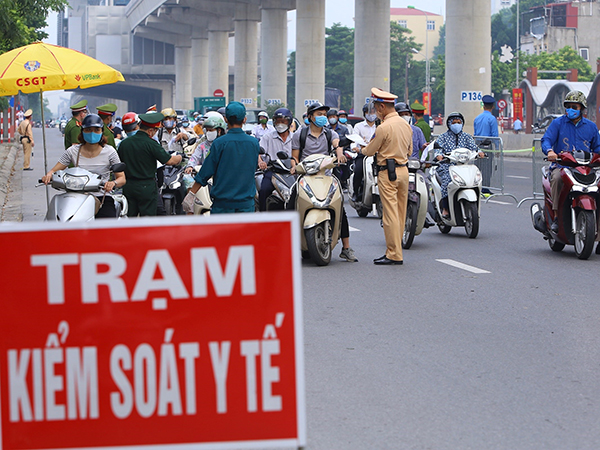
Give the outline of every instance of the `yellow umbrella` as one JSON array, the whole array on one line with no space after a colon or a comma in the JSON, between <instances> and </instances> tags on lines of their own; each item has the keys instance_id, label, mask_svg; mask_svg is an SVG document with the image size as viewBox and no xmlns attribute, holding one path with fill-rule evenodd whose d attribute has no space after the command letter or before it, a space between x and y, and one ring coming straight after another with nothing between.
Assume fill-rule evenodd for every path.
<instances>
[{"instance_id":1,"label":"yellow umbrella","mask_svg":"<svg viewBox=\"0 0 600 450\"><path fill-rule=\"evenodd\" d=\"M41 42L38 42L12 50L0 55L0 96L16 95L20 91L24 93L40 92L40 99L42 118L45 172L47 173L45 129L43 110L43 91L86 88L108 84L126 80L120 72L97 60L75 50ZM48 190L46 191L48 201Z\"/></svg>"}]
</instances>

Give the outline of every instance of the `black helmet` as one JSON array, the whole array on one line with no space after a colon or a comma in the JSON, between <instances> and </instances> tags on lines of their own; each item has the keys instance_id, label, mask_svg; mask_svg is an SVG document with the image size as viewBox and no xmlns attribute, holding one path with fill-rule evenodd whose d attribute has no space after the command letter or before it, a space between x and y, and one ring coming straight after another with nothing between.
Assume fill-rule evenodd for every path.
<instances>
[{"instance_id":1,"label":"black helmet","mask_svg":"<svg viewBox=\"0 0 600 450\"><path fill-rule=\"evenodd\" d=\"M327 112L327 117L334 116L338 115L338 113L337 109L333 108L331 109Z\"/></svg>"},{"instance_id":2,"label":"black helmet","mask_svg":"<svg viewBox=\"0 0 600 450\"><path fill-rule=\"evenodd\" d=\"M319 102L315 102L315 103L310 104L307 109L307 115L312 115L315 111L320 110L329 111L330 107L326 106Z\"/></svg>"},{"instance_id":3,"label":"black helmet","mask_svg":"<svg viewBox=\"0 0 600 450\"><path fill-rule=\"evenodd\" d=\"M95 114L87 114L82 121L81 128L84 129L94 127L103 128L104 124L102 120L99 115Z\"/></svg>"},{"instance_id":4,"label":"black helmet","mask_svg":"<svg viewBox=\"0 0 600 450\"><path fill-rule=\"evenodd\" d=\"M290 110L286 108L278 108L274 113L272 119L274 120L278 118L284 118L288 119L288 122L290 125L293 118L293 116Z\"/></svg>"},{"instance_id":5,"label":"black helmet","mask_svg":"<svg viewBox=\"0 0 600 450\"><path fill-rule=\"evenodd\" d=\"M465 121L464 118L464 116L459 112L452 112L447 116L446 123L448 129L450 129L450 122L455 118L459 118L462 122L464 126Z\"/></svg>"},{"instance_id":6,"label":"black helmet","mask_svg":"<svg viewBox=\"0 0 600 450\"><path fill-rule=\"evenodd\" d=\"M367 103L365 103L362 109L363 113L363 115L366 114L369 109L369 104Z\"/></svg>"},{"instance_id":7,"label":"black helmet","mask_svg":"<svg viewBox=\"0 0 600 450\"><path fill-rule=\"evenodd\" d=\"M398 102L397 104L396 102L395 109L398 114L399 114L403 112L407 112L411 114L412 117L412 113L411 110L407 104L403 102Z\"/></svg>"}]
</instances>

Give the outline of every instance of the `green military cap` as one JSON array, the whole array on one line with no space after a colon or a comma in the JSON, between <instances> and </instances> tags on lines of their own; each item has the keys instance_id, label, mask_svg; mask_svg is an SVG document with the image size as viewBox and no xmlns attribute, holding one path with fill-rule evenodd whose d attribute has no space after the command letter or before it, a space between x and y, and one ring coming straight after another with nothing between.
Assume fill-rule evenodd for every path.
<instances>
[{"instance_id":1,"label":"green military cap","mask_svg":"<svg viewBox=\"0 0 600 450\"><path fill-rule=\"evenodd\" d=\"M426 109L423 105L416 101L411 104L411 110L414 112L421 113L425 111L426 111Z\"/></svg>"},{"instance_id":2,"label":"green military cap","mask_svg":"<svg viewBox=\"0 0 600 450\"><path fill-rule=\"evenodd\" d=\"M71 112L78 112L87 109L87 107L88 101L84 99L77 103L71 106L70 105L70 109L73 111Z\"/></svg>"},{"instance_id":3,"label":"green military cap","mask_svg":"<svg viewBox=\"0 0 600 450\"><path fill-rule=\"evenodd\" d=\"M103 115L114 115L117 109L117 105L110 103L106 103L108 104L102 105L97 107L98 114Z\"/></svg>"},{"instance_id":4,"label":"green military cap","mask_svg":"<svg viewBox=\"0 0 600 450\"><path fill-rule=\"evenodd\" d=\"M160 127L161 123L165 116L161 113L155 112L140 114L138 116L142 124L148 127L155 128Z\"/></svg>"}]
</instances>

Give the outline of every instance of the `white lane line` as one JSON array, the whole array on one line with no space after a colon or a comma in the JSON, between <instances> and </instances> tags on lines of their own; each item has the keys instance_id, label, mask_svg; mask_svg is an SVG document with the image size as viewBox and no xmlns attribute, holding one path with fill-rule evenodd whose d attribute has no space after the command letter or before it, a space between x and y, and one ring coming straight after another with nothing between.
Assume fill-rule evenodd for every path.
<instances>
[{"instance_id":1,"label":"white lane line","mask_svg":"<svg viewBox=\"0 0 600 450\"><path fill-rule=\"evenodd\" d=\"M351 226L349 226L349 231L362 231L359 229L355 228Z\"/></svg>"},{"instance_id":2,"label":"white lane line","mask_svg":"<svg viewBox=\"0 0 600 450\"><path fill-rule=\"evenodd\" d=\"M436 261L455 267L461 269L474 273L478 274L491 273L491 272L472 266L450 259L436 259Z\"/></svg>"},{"instance_id":3,"label":"white lane line","mask_svg":"<svg viewBox=\"0 0 600 450\"><path fill-rule=\"evenodd\" d=\"M508 175L505 177L509 178L522 179L528 179L531 177L521 176L516 176Z\"/></svg>"},{"instance_id":4,"label":"white lane line","mask_svg":"<svg viewBox=\"0 0 600 450\"><path fill-rule=\"evenodd\" d=\"M487 203L492 203L504 205L510 205L512 204L508 202L504 202L495 200L488 200Z\"/></svg>"}]
</instances>

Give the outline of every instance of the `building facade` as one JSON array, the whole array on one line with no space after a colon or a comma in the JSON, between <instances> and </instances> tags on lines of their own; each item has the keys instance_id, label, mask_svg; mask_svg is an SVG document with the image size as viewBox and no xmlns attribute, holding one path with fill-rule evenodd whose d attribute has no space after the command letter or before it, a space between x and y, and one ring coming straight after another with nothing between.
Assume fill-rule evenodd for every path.
<instances>
[{"instance_id":1,"label":"building facade","mask_svg":"<svg viewBox=\"0 0 600 450\"><path fill-rule=\"evenodd\" d=\"M420 10L412 7L406 8L392 8L390 13L391 21L395 22L404 28L409 29L416 42L422 45L421 53L414 55L414 60L425 60L425 54L429 58L433 58L433 51L439 42L440 36L440 29L444 23L444 19L441 15Z\"/></svg>"},{"instance_id":2,"label":"building facade","mask_svg":"<svg viewBox=\"0 0 600 450\"><path fill-rule=\"evenodd\" d=\"M500 10L511 7L512 5L516 4L516 0L491 0L492 14L497 14Z\"/></svg>"}]
</instances>

